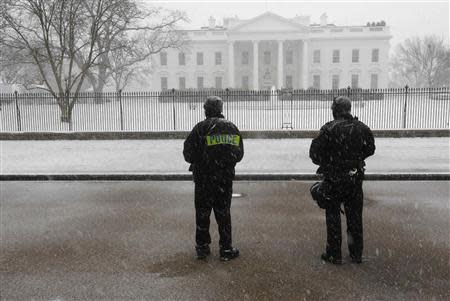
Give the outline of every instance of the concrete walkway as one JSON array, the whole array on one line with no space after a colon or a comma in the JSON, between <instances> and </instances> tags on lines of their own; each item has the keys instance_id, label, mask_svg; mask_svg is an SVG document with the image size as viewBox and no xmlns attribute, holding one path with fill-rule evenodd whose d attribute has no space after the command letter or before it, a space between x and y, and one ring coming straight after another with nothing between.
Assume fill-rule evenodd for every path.
<instances>
[{"instance_id":1,"label":"concrete walkway","mask_svg":"<svg viewBox=\"0 0 450 301\"><path fill-rule=\"evenodd\" d=\"M183 140L99 140L25 141L0 141L1 151L1 166L0 170L2 174L60 173L187 173L188 165L182 157ZM366 161L367 165L367 173L450 173L449 154L449 138L376 138L376 153ZM311 139L246 139L245 143L245 155L243 161L237 165L237 173L315 173L316 166L311 163L308 153Z\"/></svg>"}]
</instances>

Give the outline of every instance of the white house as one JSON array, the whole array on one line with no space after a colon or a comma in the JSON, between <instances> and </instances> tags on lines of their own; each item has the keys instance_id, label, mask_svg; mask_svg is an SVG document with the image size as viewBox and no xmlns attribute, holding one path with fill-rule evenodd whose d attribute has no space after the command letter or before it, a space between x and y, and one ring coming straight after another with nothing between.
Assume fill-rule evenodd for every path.
<instances>
[{"instance_id":1,"label":"white house","mask_svg":"<svg viewBox=\"0 0 450 301\"><path fill-rule=\"evenodd\" d=\"M310 16L299 16L289 19L268 12L248 20L241 20L237 18L225 18L222 26L217 26L213 18L209 18L209 26L196 30L188 30L182 31L190 41L189 46L182 50L172 49L161 53L153 58L152 90L173 89L231 88L256 90L278 88L306 89L312 87L320 89L335 89L350 86L356 88L386 88L388 84L388 60L390 33L389 27L384 25L372 26L339 26L328 24L326 14L321 15L321 24L310 24Z\"/></svg>"}]
</instances>

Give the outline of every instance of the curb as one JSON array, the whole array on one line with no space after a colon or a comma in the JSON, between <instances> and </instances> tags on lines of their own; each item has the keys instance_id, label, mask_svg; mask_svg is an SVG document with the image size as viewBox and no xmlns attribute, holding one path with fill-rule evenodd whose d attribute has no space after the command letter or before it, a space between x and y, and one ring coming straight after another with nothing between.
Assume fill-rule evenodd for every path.
<instances>
[{"instance_id":1,"label":"curb","mask_svg":"<svg viewBox=\"0 0 450 301\"><path fill-rule=\"evenodd\" d=\"M146 174L140 173L134 174L130 173L120 174L115 174L110 174L6 174L0 175L0 181L193 181L192 174L186 173L154 174L150 173ZM450 173L412 173L408 174L404 173L400 174L386 173L382 174L365 174L365 180L370 181L450 181ZM281 174L274 173L270 174L236 174L234 181L316 181L320 180L320 176L316 174Z\"/></svg>"},{"instance_id":2,"label":"curb","mask_svg":"<svg viewBox=\"0 0 450 301\"><path fill-rule=\"evenodd\" d=\"M14 132L0 132L0 140L115 140L126 139L133 140L158 139L162 140L175 139L185 139L190 131L160 131L158 132ZM450 129L394 129L390 130L373 130L374 137L391 138L435 137L450 137ZM241 131L242 135L244 139L278 139L301 138L312 138L317 137L319 130L272 130L270 131Z\"/></svg>"}]
</instances>

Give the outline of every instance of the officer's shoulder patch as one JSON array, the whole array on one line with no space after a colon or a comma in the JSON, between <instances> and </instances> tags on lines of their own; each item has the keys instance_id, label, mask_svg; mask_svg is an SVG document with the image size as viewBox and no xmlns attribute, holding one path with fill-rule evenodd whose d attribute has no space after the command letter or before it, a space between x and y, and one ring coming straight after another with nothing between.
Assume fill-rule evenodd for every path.
<instances>
[{"instance_id":1,"label":"officer's shoulder patch","mask_svg":"<svg viewBox=\"0 0 450 301\"><path fill-rule=\"evenodd\" d=\"M240 136L238 135L224 134L212 134L214 135L210 135L206 136L206 145L208 146L212 146L216 145L225 144L237 146L239 146L240 142Z\"/></svg>"}]
</instances>

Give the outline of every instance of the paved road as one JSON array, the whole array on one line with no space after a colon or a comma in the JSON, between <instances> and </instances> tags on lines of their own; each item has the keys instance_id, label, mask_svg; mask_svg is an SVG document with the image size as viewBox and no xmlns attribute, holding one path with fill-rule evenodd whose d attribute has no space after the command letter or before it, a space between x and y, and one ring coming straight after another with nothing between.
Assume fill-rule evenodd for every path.
<instances>
[{"instance_id":1,"label":"paved road","mask_svg":"<svg viewBox=\"0 0 450 301\"><path fill-rule=\"evenodd\" d=\"M189 182L1 182L1 227L0 280L1 300L449 300L449 182L365 182L365 261L361 266L346 262L342 267L323 263L318 256L324 248L325 229L323 211L315 207L308 195L309 182L236 182L234 191L244 194L242 198L234 198L232 206L234 241L243 255L234 261L222 264L218 259L216 226L213 222L213 255L206 262L194 260L193 239L194 228L193 185Z\"/></svg>"}]
</instances>

